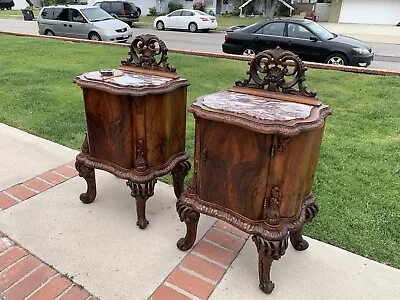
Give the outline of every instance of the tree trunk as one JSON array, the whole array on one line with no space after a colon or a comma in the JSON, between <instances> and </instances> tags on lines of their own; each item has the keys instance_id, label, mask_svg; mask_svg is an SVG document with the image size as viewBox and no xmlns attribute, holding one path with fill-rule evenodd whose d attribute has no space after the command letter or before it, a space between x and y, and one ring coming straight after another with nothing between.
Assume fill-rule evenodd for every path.
<instances>
[{"instance_id":1,"label":"tree trunk","mask_svg":"<svg viewBox=\"0 0 400 300\"><path fill-rule=\"evenodd\" d=\"M274 17L279 5L279 0L264 0L264 13L263 11L264 17L270 18L272 18Z\"/></svg>"}]
</instances>

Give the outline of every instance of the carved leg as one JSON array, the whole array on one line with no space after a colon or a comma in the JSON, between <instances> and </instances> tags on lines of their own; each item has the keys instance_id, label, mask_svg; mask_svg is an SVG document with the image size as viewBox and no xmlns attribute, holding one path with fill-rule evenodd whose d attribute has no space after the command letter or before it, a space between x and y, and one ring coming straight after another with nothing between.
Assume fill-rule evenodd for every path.
<instances>
[{"instance_id":1,"label":"carved leg","mask_svg":"<svg viewBox=\"0 0 400 300\"><path fill-rule=\"evenodd\" d=\"M288 245L288 237L286 236L283 240L273 241L269 241L259 236L253 236L252 239L256 245L259 257L259 287L264 293L269 294L273 291L274 287L274 283L270 279L270 270L273 260L279 260L282 255L284 255Z\"/></svg>"},{"instance_id":2,"label":"carved leg","mask_svg":"<svg viewBox=\"0 0 400 300\"><path fill-rule=\"evenodd\" d=\"M87 189L86 193L82 193L80 196L80 199L83 203L88 204L93 202L96 196L96 187L95 174L95 170L85 165L84 164L83 162L79 160L79 154L78 156L75 163L75 167L78 172L79 172L79 176L83 177L86 181L87 185Z\"/></svg>"},{"instance_id":3,"label":"carved leg","mask_svg":"<svg viewBox=\"0 0 400 300\"><path fill-rule=\"evenodd\" d=\"M174 192L178 200L180 196L184 190L184 180L188 173L191 167L190 163L189 161L185 161L176 165L173 169L171 173L173 178L173 182Z\"/></svg>"},{"instance_id":4,"label":"carved leg","mask_svg":"<svg viewBox=\"0 0 400 300\"><path fill-rule=\"evenodd\" d=\"M185 222L187 228L186 237L182 238L177 242L177 246L180 250L185 251L192 247L196 239L198 221L200 216L200 214L192 208L184 204L178 200L176 204L176 209L179 215L181 222Z\"/></svg>"},{"instance_id":5,"label":"carved leg","mask_svg":"<svg viewBox=\"0 0 400 300\"><path fill-rule=\"evenodd\" d=\"M146 206L146 202L148 198L154 195L154 188L157 180L155 179L145 183L135 183L128 180L126 184L131 188L131 196L135 198L136 201L137 219L136 225L141 229L145 229L149 223L145 215Z\"/></svg>"},{"instance_id":6,"label":"carved leg","mask_svg":"<svg viewBox=\"0 0 400 300\"><path fill-rule=\"evenodd\" d=\"M304 224L297 229L297 230L290 233L290 241L292 245L296 250L301 251L305 250L307 249L309 245L307 241L302 237L302 229ZM311 203L306 209L306 217L305 222L309 221L311 222L318 212L318 207L315 203Z\"/></svg>"}]
</instances>

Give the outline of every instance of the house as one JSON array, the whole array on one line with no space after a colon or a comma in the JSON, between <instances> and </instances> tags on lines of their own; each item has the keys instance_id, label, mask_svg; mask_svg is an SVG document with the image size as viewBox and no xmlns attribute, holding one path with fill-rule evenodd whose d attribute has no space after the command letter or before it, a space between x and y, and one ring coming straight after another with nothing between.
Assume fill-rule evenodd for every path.
<instances>
[{"instance_id":1,"label":"house","mask_svg":"<svg viewBox=\"0 0 400 300\"><path fill-rule=\"evenodd\" d=\"M329 22L350 23L395 25L400 22L400 0L332 0Z\"/></svg>"}]
</instances>

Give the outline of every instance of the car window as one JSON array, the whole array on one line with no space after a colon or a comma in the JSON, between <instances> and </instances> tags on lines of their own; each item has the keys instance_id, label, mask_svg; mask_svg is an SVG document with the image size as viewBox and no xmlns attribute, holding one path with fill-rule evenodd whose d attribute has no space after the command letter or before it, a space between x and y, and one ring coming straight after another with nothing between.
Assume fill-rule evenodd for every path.
<instances>
[{"instance_id":1,"label":"car window","mask_svg":"<svg viewBox=\"0 0 400 300\"><path fill-rule=\"evenodd\" d=\"M93 6L94 7L81 9L81 13L91 22L104 21L102 20L114 19L112 16L102 9L97 7Z\"/></svg>"},{"instance_id":2,"label":"car window","mask_svg":"<svg viewBox=\"0 0 400 300\"><path fill-rule=\"evenodd\" d=\"M77 22L81 23L85 22L84 18L81 13L77 10L75 9L71 9L71 21L73 22Z\"/></svg>"},{"instance_id":3,"label":"car window","mask_svg":"<svg viewBox=\"0 0 400 300\"><path fill-rule=\"evenodd\" d=\"M192 16L195 14L193 12L187 11L182 11L181 17L182 16Z\"/></svg>"},{"instance_id":4,"label":"car window","mask_svg":"<svg viewBox=\"0 0 400 300\"><path fill-rule=\"evenodd\" d=\"M176 12L172 12L169 16L173 17L178 16L180 16L182 12L183 11L174 11Z\"/></svg>"},{"instance_id":5,"label":"car window","mask_svg":"<svg viewBox=\"0 0 400 300\"><path fill-rule=\"evenodd\" d=\"M109 8L109 4L105 2L101 3L100 4L100 8L107 11Z\"/></svg>"},{"instance_id":6,"label":"car window","mask_svg":"<svg viewBox=\"0 0 400 300\"><path fill-rule=\"evenodd\" d=\"M289 23L288 26L288 37L304 39L310 39L311 36L314 36L314 34L308 30L308 29L301 25L297 24Z\"/></svg>"},{"instance_id":7,"label":"car window","mask_svg":"<svg viewBox=\"0 0 400 300\"><path fill-rule=\"evenodd\" d=\"M111 8L111 11L114 12L122 12L123 8L123 3L121 2L111 2L110 4Z\"/></svg>"},{"instance_id":8,"label":"car window","mask_svg":"<svg viewBox=\"0 0 400 300\"><path fill-rule=\"evenodd\" d=\"M263 27L256 31L256 33L260 34L276 36L283 36L284 32L285 23L281 22L276 22L272 23L269 23L267 24Z\"/></svg>"},{"instance_id":9,"label":"car window","mask_svg":"<svg viewBox=\"0 0 400 300\"><path fill-rule=\"evenodd\" d=\"M51 8L44 8L42 12L41 17L44 19L52 19L53 17L53 9Z\"/></svg>"},{"instance_id":10,"label":"car window","mask_svg":"<svg viewBox=\"0 0 400 300\"><path fill-rule=\"evenodd\" d=\"M123 3L124 10L128 11L129 12L134 12L136 11L136 7L133 4L126 2Z\"/></svg>"},{"instance_id":11,"label":"car window","mask_svg":"<svg viewBox=\"0 0 400 300\"><path fill-rule=\"evenodd\" d=\"M69 21L68 12L69 14L69 9L67 8L62 8L58 9L56 8L54 12L55 19L58 20L65 21Z\"/></svg>"}]
</instances>

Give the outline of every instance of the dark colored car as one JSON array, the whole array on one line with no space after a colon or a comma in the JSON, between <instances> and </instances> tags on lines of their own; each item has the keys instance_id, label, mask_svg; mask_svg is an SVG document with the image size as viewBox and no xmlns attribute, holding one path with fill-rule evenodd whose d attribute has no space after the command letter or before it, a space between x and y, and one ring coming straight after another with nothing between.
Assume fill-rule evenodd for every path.
<instances>
[{"instance_id":1,"label":"dark colored car","mask_svg":"<svg viewBox=\"0 0 400 300\"><path fill-rule=\"evenodd\" d=\"M225 41L222 46L223 52L231 54L238 54L254 56L259 52L279 46L284 49L291 51L298 55L302 60L321 63L336 64L358 66L369 66L375 56L371 46L364 42L350 37L337 35L330 32L319 24L309 20L301 19L274 19L260 22L243 28L235 27L228 29L225 36Z\"/></svg>"},{"instance_id":2,"label":"dark colored car","mask_svg":"<svg viewBox=\"0 0 400 300\"><path fill-rule=\"evenodd\" d=\"M134 22L138 21L141 14L141 9L133 4L132 2L124 1L104 1L102 2L98 2L94 4L94 5L99 7L114 17L126 23L131 26Z\"/></svg>"},{"instance_id":3,"label":"dark colored car","mask_svg":"<svg viewBox=\"0 0 400 300\"><path fill-rule=\"evenodd\" d=\"M14 2L12 1L14 0L0 0L0 8L1 10L8 9L6 10L11 10L11 8L15 6Z\"/></svg>"}]
</instances>

